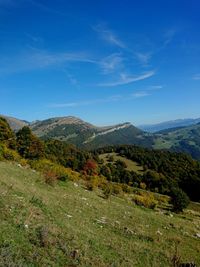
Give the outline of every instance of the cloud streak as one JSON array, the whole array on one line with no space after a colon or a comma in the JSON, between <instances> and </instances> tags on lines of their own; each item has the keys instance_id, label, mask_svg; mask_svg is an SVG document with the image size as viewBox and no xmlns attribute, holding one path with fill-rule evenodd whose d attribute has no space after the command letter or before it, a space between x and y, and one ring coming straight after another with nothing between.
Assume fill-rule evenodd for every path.
<instances>
[{"instance_id":1,"label":"cloud streak","mask_svg":"<svg viewBox=\"0 0 200 267\"><path fill-rule=\"evenodd\" d=\"M101 25L98 25L92 28L99 34L100 38L101 38L107 42L108 43L112 45L116 46L120 48L126 48L126 46L123 41L121 41L117 35L112 31L111 30L106 28Z\"/></svg>"},{"instance_id":2,"label":"cloud streak","mask_svg":"<svg viewBox=\"0 0 200 267\"><path fill-rule=\"evenodd\" d=\"M71 62L79 62L87 63L96 64L96 61L93 60L89 58L89 57L86 53L74 52L69 52L53 53L46 51L34 49L30 49L32 50L20 53L14 57L12 57L10 61L5 58L1 58L0 69L0 73L6 74L13 73L42 69L48 68L56 66L60 66L66 63Z\"/></svg>"},{"instance_id":3,"label":"cloud streak","mask_svg":"<svg viewBox=\"0 0 200 267\"><path fill-rule=\"evenodd\" d=\"M120 95L113 95L113 96L106 98L94 99L86 101L74 102L65 103L53 104L49 105L50 108L64 108L84 106L93 105L103 103L114 102L118 101L123 97Z\"/></svg>"},{"instance_id":4,"label":"cloud streak","mask_svg":"<svg viewBox=\"0 0 200 267\"><path fill-rule=\"evenodd\" d=\"M99 63L100 67L105 75L106 74L112 73L117 70L118 70L123 67L123 63L124 59L121 55L120 53L114 53L102 59Z\"/></svg>"},{"instance_id":5,"label":"cloud streak","mask_svg":"<svg viewBox=\"0 0 200 267\"><path fill-rule=\"evenodd\" d=\"M137 52L136 51L135 56L139 62L143 65L145 65L145 66L149 64L149 60L150 61L152 56L151 53L145 53Z\"/></svg>"},{"instance_id":6,"label":"cloud streak","mask_svg":"<svg viewBox=\"0 0 200 267\"><path fill-rule=\"evenodd\" d=\"M125 96L119 95L115 95L105 98L94 99L86 101L74 102L62 103L52 104L48 105L48 108L74 108L83 106L87 106L101 104L116 102L123 101L129 101L135 99L146 97L152 95L148 92L144 91L138 91L131 94Z\"/></svg>"},{"instance_id":7,"label":"cloud streak","mask_svg":"<svg viewBox=\"0 0 200 267\"><path fill-rule=\"evenodd\" d=\"M123 85L129 84L133 83L137 81L144 80L151 77L155 75L155 71L150 71L148 72L147 72L138 76L133 75L129 75L122 73L120 75L120 79L118 79L118 80L105 83L98 84L98 86L107 87L113 87Z\"/></svg>"},{"instance_id":8,"label":"cloud streak","mask_svg":"<svg viewBox=\"0 0 200 267\"><path fill-rule=\"evenodd\" d=\"M132 96L131 94L132 98L141 98L152 95L150 93L145 91L140 91L142 92L137 92L132 94Z\"/></svg>"},{"instance_id":9,"label":"cloud streak","mask_svg":"<svg viewBox=\"0 0 200 267\"><path fill-rule=\"evenodd\" d=\"M164 41L163 48L164 48L171 43L174 38L175 34L176 36L177 30L174 28L167 30L164 35Z\"/></svg>"},{"instance_id":10,"label":"cloud streak","mask_svg":"<svg viewBox=\"0 0 200 267\"><path fill-rule=\"evenodd\" d=\"M195 80L200 80L200 73L193 75L192 79Z\"/></svg>"},{"instance_id":11,"label":"cloud streak","mask_svg":"<svg viewBox=\"0 0 200 267\"><path fill-rule=\"evenodd\" d=\"M149 87L149 90L158 90L163 88L165 86L161 85L153 85Z\"/></svg>"}]
</instances>

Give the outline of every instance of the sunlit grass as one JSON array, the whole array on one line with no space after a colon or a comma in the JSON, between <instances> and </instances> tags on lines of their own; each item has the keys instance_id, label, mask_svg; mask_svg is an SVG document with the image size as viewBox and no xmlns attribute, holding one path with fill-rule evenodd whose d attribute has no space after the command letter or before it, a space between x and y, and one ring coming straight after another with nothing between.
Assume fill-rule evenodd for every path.
<instances>
[{"instance_id":1,"label":"sunlit grass","mask_svg":"<svg viewBox=\"0 0 200 267\"><path fill-rule=\"evenodd\" d=\"M178 252L183 262L189 262L193 261L200 265L200 240L195 236L200 230L200 213L198 204L193 203L184 214L177 215L167 211L157 209L153 210L137 206L133 203L131 195L126 195L122 197L112 196L108 199L104 199L101 191L97 189L93 191L87 191L81 182L60 182L53 187L44 183L43 176L29 169L20 168L15 164L0 162L0 266L100 266L104 267L109 266L129 267L136 266L171 266L171 259L174 255L175 245L178 245Z\"/></svg>"}]
</instances>

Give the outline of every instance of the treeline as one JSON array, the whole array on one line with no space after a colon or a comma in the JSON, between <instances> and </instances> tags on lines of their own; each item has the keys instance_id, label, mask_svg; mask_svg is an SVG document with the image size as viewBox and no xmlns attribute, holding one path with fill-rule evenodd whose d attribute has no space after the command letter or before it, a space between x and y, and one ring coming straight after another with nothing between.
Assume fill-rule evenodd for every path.
<instances>
[{"instance_id":1,"label":"treeline","mask_svg":"<svg viewBox=\"0 0 200 267\"><path fill-rule=\"evenodd\" d=\"M44 141L35 136L31 131L29 127L25 126L15 134L11 129L9 125L5 119L0 117L0 155L6 158L11 159L17 155L13 152L17 152L23 159L34 161L34 160L47 159L53 162L61 165L67 168L70 168L75 171L79 171L83 170L88 160L93 158L92 153L85 151L81 151L71 144L67 144L61 141L55 140L48 140Z\"/></svg>"},{"instance_id":2,"label":"treeline","mask_svg":"<svg viewBox=\"0 0 200 267\"><path fill-rule=\"evenodd\" d=\"M168 194L175 188L181 188L192 200L196 201L200 201L200 162L194 160L189 156L185 154L181 153L173 153L168 151L160 150L153 150L135 146L124 145L122 146L112 146L104 148L99 149L94 152L97 155L105 153L109 153L114 152L121 156L134 161L143 166L144 170L143 175L128 171L126 168L119 168L119 164L113 163L115 164L108 163L102 167L102 171L106 177L111 178L113 173L113 177L118 177L114 175L117 172L120 182L125 183L132 183L134 187L142 183L147 189L161 193ZM112 169L114 164L114 170Z\"/></svg>"}]
</instances>

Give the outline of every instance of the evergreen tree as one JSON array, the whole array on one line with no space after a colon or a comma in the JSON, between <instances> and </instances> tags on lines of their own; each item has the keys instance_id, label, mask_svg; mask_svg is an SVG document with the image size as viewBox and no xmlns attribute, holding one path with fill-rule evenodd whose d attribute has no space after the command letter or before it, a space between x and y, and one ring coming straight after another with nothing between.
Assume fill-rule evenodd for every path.
<instances>
[{"instance_id":1,"label":"evergreen tree","mask_svg":"<svg viewBox=\"0 0 200 267\"><path fill-rule=\"evenodd\" d=\"M15 135L11 128L10 127L7 121L2 117L0 117L0 142L2 142L6 144L9 148L14 148L16 143L15 142Z\"/></svg>"},{"instance_id":2,"label":"evergreen tree","mask_svg":"<svg viewBox=\"0 0 200 267\"><path fill-rule=\"evenodd\" d=\"M173 206L173 210L176 212L182 212L184 208L185 209L189 204L189 199L187 195L184 191L179 188L175 188L171 190L171 202Z\"/></svg>"},{"instance_id":3,"label":"evergreen tree","mask_svg":"<svg viewBox=\"0 0 200 267\"><path fill-rule=\"evenodd\" d=\"M42 141L34 135L32 133L29 127L25 126L20 130L18 131L16 135L17 139L17 149L20 155L25 158L30 159L38 159L43 157L44 155L44 145Z\"/></svg>"}]
</instances>

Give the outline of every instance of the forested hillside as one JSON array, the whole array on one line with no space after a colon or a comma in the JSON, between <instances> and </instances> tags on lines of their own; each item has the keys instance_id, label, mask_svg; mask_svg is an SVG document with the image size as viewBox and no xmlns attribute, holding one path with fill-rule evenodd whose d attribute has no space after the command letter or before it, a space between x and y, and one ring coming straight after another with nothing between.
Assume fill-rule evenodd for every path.
<instances>
[{"instance_id":1,"label":"forested hillside","mask_svg":"<svg viewBox=\"0 0 200 267\"><path fill-rule=\"evenodd\" d=\"M0 255L0 266L100 266L104 267L109 266L132 267L134 262L137 266L161 266L166 267L175 266L174 261L178 264L193 262L199 264L199 204L189 200L199 201L199 184L200 164L187 155L162 151L150 150L135 146L110 146L90 152L78 149L72 145L56 140L42 140L35 136L26 125L15 134L5 119L0 117Z\"/></svg>"},{"instance_id":2,"label":"forested hillside","mask_svg":"<svg viewBox=\"0 0 200 267\"><path fill-rule=\"evenodd\" d=\"M58 177L64 180L65 172L62 174L62 168L70 168L74 171L78 171L84 175L89 175L104 176L109 181L125 184L135 187L141 187L141 183L146 188L153 191L170 195L174 188L181 188L192 200L199 201L200 191L200 163L194 160L189 156L179 153L174 153L166 151L152 150L134 146L114 146L102 148L91 152L78 149L74 146L58 140L41 140L33 134L27 126L24 127L15 134L13 133L5 119L0 119L1 135L1 157L14 159L21 157L27 161L30 165L37 169L43 169L47 176ZM120 159L115 162L110 161L105 164L99 156L103 153L109 153L114 152L119 155L135 162L142 166L143 172L139 173L133 170L128 170L126 165ZM60 165L61 170L57 171ZM51 169L51 173L47 172Z\"/></svg>"},{"instance_id":3,"label":"forested hillside","mask_svg":"<svg viewBox=\"0 0 200 267\"><path fill-rule=\"evenodd\" d=\"M183 189L193 200L200 201L200 162L193 160L190 156L180 153L174 153L167 151L151 150L135 146L116 146L114 147L108 147L100 149L95 152L98 154L109 153L114 152L121 156L129 159L137 163L142 166L145 171L141 174L131 171L127 171L125 168L120 174L116 173L112 174L115 180L118 176L121 182L131 183L137 185L142 182L146 185L148 189L162 193L169 194L173 187L179 187ZM106 163L107 173L112 172L113 167L112 163Z\"/></svg>"}]
</instances>

